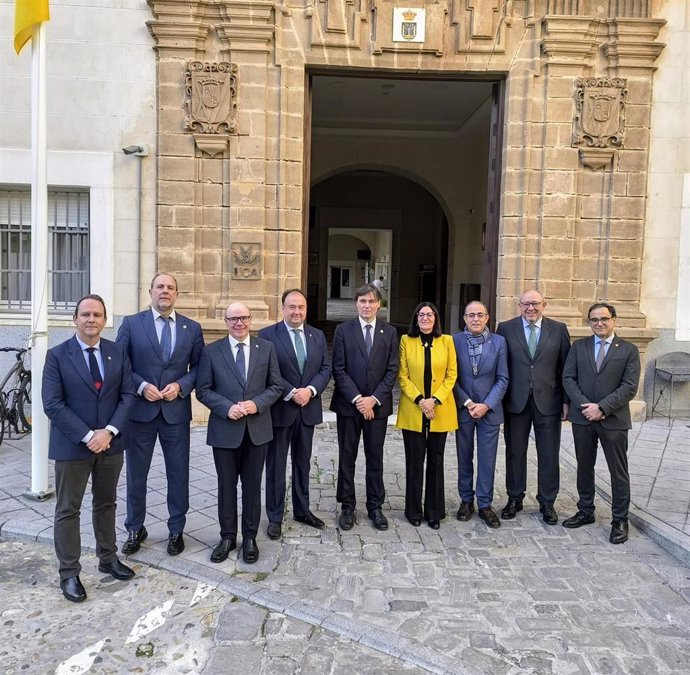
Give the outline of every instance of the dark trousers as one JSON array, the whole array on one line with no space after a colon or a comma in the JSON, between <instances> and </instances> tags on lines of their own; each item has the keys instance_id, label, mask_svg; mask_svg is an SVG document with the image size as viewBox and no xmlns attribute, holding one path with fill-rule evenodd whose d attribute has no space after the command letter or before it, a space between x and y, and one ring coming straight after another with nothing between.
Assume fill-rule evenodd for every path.
<instances>
[{"instance_id":1,"label":"dark trousers","mask_svg":"<svg viewBox=\"0 0 690 675\"><path fill-rule=\"evenodd\" d=\"M81 552L80 523L80 512L89 477L92 481L92 519L98 559L104 563L113 562L117 557L115 525L117 486L123 462L123 453L111 455L100 453L83 460L55 460L56 502L54 522L54 545L59 564L59 575L61 580L79 575L82 569L79 561Z\"/></svg>"},{"instance_id":2,"label":"dark trousers","mask_svg":"<svg viewBox=\"0 0 690 675\"><path fill-rule=\"evenodd\" d=\"M456 432L456 440L458 463L458 489L461 500L465 502L473 503L475 494L474 483L474 439L476 430L477 446L477 462L476 493L478 509L491 507L493 498L495 467L500 425L489 424L483 419L472 419L466 422L461 422L459 428Z\"/></svg>"},{"instance_id":3,"label":"dark trousers","mask_svg":"<svg viewBox=\"0 0 690 675\"><path fill-rule=\"evenodd\" d=\"M238 529L237 496L237 483L241 479L242 489L242 535L244 539L254 539L258 531L261 515L261 482L268 444L252 445L249 435L246 431L241 445L236 448L212 447L218 479L218 514L221 538L236 537Z\"/></svg>"},{"instance_id":4,"label":"dark trousers","mask_svg":"<svg viewBox=\"0 0 690 675\"><path fill-rule=\"evenodd\" d=\"M542 415L537 408L533 397L531 394L524 409L519 413L506 413L504 425L504 435L506 447L506 487L508 496L523 499L525 495L527 480L527 458L530 429L534 428L538 464L537 473L538 488L537 499L540 505L553 505L558 494L560 481L559 468L559 460L561 425L561 415Z\"/></svg>"},{"instance_id":5,"label":"dark trousers","mask_svg":"<svg viewBox=\"0 0 690 675\"><path fill-rule=\"evenodd\" d=\"M580 511L589 515L594 514L595 476L595 466L597 454L597 441L601 443L610 473L612 494L612 518L618 520L627 520L630 501L630 485L627 456L628 444L628 429L606 429L598 421L586 425L572 424L572 428L577 462L577 486L579 497L577 506Z\"/></svg>"},{"instance_id":6,"label":"dark trousers","mask_svg":"<svg viewBox=\"0 0 690 675\"><path fill-rule=\"evenodd\" d=\"M149 423L130 421L130 444L126 451L127 497L127 517L125 521L125 527L128 531L140 529L144 525L146 513L147 482L156 440L160 439L166 469L167 487L168 527L170 534L183 533L186 522L186 515L189 508L189 475L190 423L168 424L160 413L156 418Z\"/></svg>"},{"instance_id":7,"label":"dark trousers","mask_svg":"<svg viewBox=\"0 0 690 675\"><path fill-rule=\"evenodd\" d=\"M423 516L426 520L437 521L441 520L446 516L445 505L444 480L444 454L447 432L431 432L427 430L420 432L408 430L402 430L405 452L406 472L405 516L411 520L419 520ZM425 479L424 508L422 512L422 492L424 475ZM423 470L426 458L426 472Z\"/></svg>"},{"instance_id":8,"label":"dark trousers","mask_svg":"<svg viewBox=\"0 0 690 675\"><path fill-rule=\"evenodd\" d=\"M385 490L383 482L383 449L387 425L387 418L367 420L361 415L351 416L337 415L337 430L339 449L339 461L336 496L337 502L341 503L344 509L355 509L356 503L354 477L360 437L363 436L363 441L366 464L365 476L366 484L366 507L368 512L382 507L385 497Z\"/></svg>"},{"instance_id":9,"label":"dark trousers","mask_svg":"<svg viewBox=\"0 0 690 675\"><path fill-rule=\"evenodd\" d=\"M291 426L273 428L274 438L269 444L266 459L266 511L269 522L282 523L285 508L286 488L286 472L288 449L290 449L292 464L292 506L294 515L300 517L305 516L310 512L309 495L309 477L314 427L303 424L299 416Z\"/></svg>"}]
</instances>

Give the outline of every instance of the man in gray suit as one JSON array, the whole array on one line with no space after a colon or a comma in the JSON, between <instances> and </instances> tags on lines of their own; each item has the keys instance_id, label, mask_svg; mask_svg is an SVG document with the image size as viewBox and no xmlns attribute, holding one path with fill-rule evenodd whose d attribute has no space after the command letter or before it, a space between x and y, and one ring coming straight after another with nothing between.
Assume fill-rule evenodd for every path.
<instances>
[{"instance_id":1,"label":"man in gray suit","mask_svg":"<svg viewBox=\"0 0 690 675\"><path fill-rule=\"evenodd\" d=\"M577 462L577 487L579 496L577 513L563 522L565 528L577 528L594 522L595 467L598 441L601 443L611 476L612 500L612 527L609 541L614 544L624 543L628 538L628 513L630 501L630 485L627 459L628 431L631 427L629 403L635 396L640 379L640 357L638 347L615 335L616 311L613 305L601 302L593 304L588 311L588 318L594 336L577 340L568 354L563 373L564 388L571 401L569 416L572 426Z\"/></svg>"},{"instance_id":2,"label":"man in gray suit","mask_svg":"<svg viewBox=\"0 0 690 675\"><path fill-rule=\"evenodd\" d=\"M501 519L514 519L523 506L527 480L527 455L530 430L534 428L538 465L538 480L537 499L545 524L554 525L559 521L553 505L559 490L559 456L562 419L567 419L568 405L563 393L562 371L571 343L566 324L542 316L547 303L539 290L526 290L519 299L520 316L499 324L497 334L505 337L508 353L509 385L503 402L505 411L504 432L506 451L506 485L508 501L501 513Z\"/></svg>"},{"instance_id":3,"label":"man in gray suit","mask_svg":"<svg viewBox=\"0 0 690 675\"><path fill-rule=\"evenodd\" d=\"M212 446L218 481L218 510L221 539L211 554L211 562L222 563L236 546L237 526L237 479L242 481L242 556L245 563L254 563L260 558L256 540L261 514L261 483L267 448L273 437L272 422L270 408L284 390L274 345L265 339L250 337L251 315L248 307L240 302L228 305L224 318L230 335L209 344L202 353L196 384L197 398L212 411L208 423L207 444Z\"/></svg>"}]
</instances>

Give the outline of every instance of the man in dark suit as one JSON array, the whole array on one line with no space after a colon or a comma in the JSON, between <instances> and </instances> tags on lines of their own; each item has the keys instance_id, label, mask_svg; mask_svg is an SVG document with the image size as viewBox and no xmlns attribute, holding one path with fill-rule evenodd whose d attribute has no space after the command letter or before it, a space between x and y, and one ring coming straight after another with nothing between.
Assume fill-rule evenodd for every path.
<instances>
[{"instance_id":1,"label":"man in dark suit","mask_svg":"<svg viewBox=\"0 0 690 675\"><path fill-rule=\"evenodd\" d=\"M177 280L169 274L157 274L152 280L150 290L151 308L123 319L116 341L123 345L131 361L137 396L131 410L129 444L127 451L127 517L125 521L128 537L121 550L127 555L135 553L148 535L145 527L147 480L156 440L160 440L166 468L168 520L168 555L177 555L185 549L183 535L189 503L189 471L191 400L190 395L195 385L197 367L203 347L202 331L198 323L174 311L174 306L178 295Z\"/></svg>"},{"instance_id":2,"label":"man in dark suit","mask_svg":"<svg viewBox=\"0 0 690 675\"><path fill-rule=\"evenodd\" d=\"M267 533L270 539L279 539L282 533L282 521L285 508L287 454L290 447L292 463L292 493L293 513L296 521L321 529L325 527L325 523L311 512L309 497L309 476L314 426L323 421L321 396L330 379L330 365L326 340L322 331L305 324L307 309L307 298L300 289L291 289L282 294L283 320L260 331L258 336L273 343L277 355L283 386L281 396L271 409L274 439L269 443L266 460L266 511L268 519Z\"/></svg>"},{"instance_id":3,"label":"man in dark suit","mask_svg":"<svg viewBox=\"0 0 690 675\"><path fill-rule=\"evenodd\" d=\"M566 324L542 316L547 304L542 294L535 289L524 292L519 301L521 315L498 325L497 334L505 338L508 354L509 384L503 404L505 413L504 434L506 449L506 485L508 501L501 513L501 519L514 519L523 506L527 480L527 457L530 429L534 428L538 465L538 484L537 499L545 524L554 525L559 521L554 505L559 489L559 458L561 421L567 418L568 407L562 386L562 371L570 346L570 338Z\"/></svg>"},{"instance_id":4,"label":"man in dark suit","mask_svg":"<svg viewBox=\"0 0 690 675\"><path fill-rule=\"evenodd\" d=\"M119 580L128 580L135 572L118 560L115 529L116 491L123 460L124 443L122 437L127 425L129 409L135 395L130 364L123 347L99 336L106 323L106 307L100 295L87 295L77 303L73 318L76 329L76 335L48 351L43 373L42 396L44 410L50 421L49 457L55 461L56 503L54 526L54 544L59 564L60 586L65 598L73 602L86 600L86 592L79 578L81 567L80 510L89 478L92 482L94 532L100 572L108 574Z\"/></svg>"},{"instance_id":5,"label":"man in dark suit","mask_svg":"<svg viewBox=\"0 0 690 675\"><path fill-rule=\"evenodd\" d=\"M630 501L630 484L627 459L628 431L631 427L629 403L636 394L640 377L640 357L638 347L615 334L616 314L615 306L600 301L589 308L588 319L594 336L575 341L569 353L564 367L563 384L571 403L569 414L572 427L577 463L577 487L579 496L577 513L563 522L564 527L577 528L594 522L595 467L598 441L601 443L610 473L612 494L612 525L610 543L623 544L628 538L628 513Z\"/></svg>"},{"instance_id":6,"label":"man in dark suit","mask_svg":"<svg viewBox=\"0 0 690 675\"><path fill-rule=\"evenodd\" d=\"M255 563L260 556L256 540L261 514L261 481L268 443L273 439L271 407L284 391L274 344L261 338L250 337L251 315L248 307L240 302L228 305L224 317L229 335L210 344L203 350L197 377L197 399L211 410L207 433L207 444L212 446L218 481L218 509L221 539L211 554L211 562L222 563L236 546L237 526L237 479L242 481L242 556L245 563Z\"/></svg>"},{"instance_id":7,"label":"man in dark suit","mask_svg":"<svg viewBox=\"0 0 690 675\"><path fill-rule=\"evenodd\" d=\"M366 465L366 507L375 529L386 530L389 524L382 512L385 490L383 482L383 452L388 416L392 414L392 390L396 382L399 364L398 332L390 325L376 317L381 304L381 296L376 286L366 285L358 290L355 298L358 318L337 325L334 336L332 364L335 386L330 409L338 415L336 419L339 449L339 461L336 498L343 508L338 523L343 530L350 530L355 524L355 496L354 475L360 437L363 436Z\"/></svg>"},{"instance_id":8,"label":"man in dark suit","mask_svg":"<svg viewBox=\"0 0 690 675\"><path fill-rule=\"evenodd\" d=\"M459 414L459 428L456 432L456 445L458 460L458 488L461 502L457 515L459 521L469 521L474 510L474 460L475 432L477 444L477 463L476 494L479 517L491 528L500 528L500 521L492 508L495 467L500 426L503 421L502 400L508 384L507 352L504 338L489 332L487 325L490 318L486 306L481 302L476 301L468 304L464 311L465 330L454 335L455 346L458 360L458 379L454 391Z\"/></svg>"}]
</instances>

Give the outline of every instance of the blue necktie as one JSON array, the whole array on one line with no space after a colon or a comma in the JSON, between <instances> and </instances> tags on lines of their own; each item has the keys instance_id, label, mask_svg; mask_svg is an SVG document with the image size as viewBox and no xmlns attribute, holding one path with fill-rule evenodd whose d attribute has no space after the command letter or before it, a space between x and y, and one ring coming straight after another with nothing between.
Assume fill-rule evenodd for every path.
<instances>
[{"instance_id":1,"label":"blue necktie","mask_svg":"<svg viewBox=\"0 0 690 675\"><path fill-rule=\"evenodd\" d=\"M160 343L164 361L169 361L171 355L172 339L171 335L170 318L161 316L160 318L163 322L163 326Z\"/></svg>"},{"instance_id":2,"label":"blue necktie","mask_svg":"<svg viewBox=\"0 0 690 675\"><path fill-rule=\"evenodd\" d=\"M246 386L246 369L244 349L244 343L238 341L237 346L236 364L239 371L242 384Z\"/></svg>"},{"instance_id":3,"label":"blue necktie","mask_svg":"<svg viewBox=\"0 0 690 675\"><path fill-rule=\"evenodd\" d=\"M89 367L95 389L100 392L103 383L100 371L97 360L95 356L95 347L89 347L85 350L89 353Z\"/></svg>"},{"instance_id":4,"label":"blue necktie","mask_svg":"<svg viewBox=\"0 0 690 675\"><path fill-rule=\"evenodd\" d=\"M373 344L371 331L372 327L371 324L365 324L365 344L367 355L368 356L370 355Z\"/></svg>"}]
</instances>

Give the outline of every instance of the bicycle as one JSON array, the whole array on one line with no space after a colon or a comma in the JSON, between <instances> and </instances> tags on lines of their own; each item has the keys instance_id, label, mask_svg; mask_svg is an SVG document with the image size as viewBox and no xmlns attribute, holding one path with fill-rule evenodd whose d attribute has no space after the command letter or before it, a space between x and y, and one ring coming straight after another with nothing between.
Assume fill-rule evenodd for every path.
<instances>
[{"instance_id":1,"label":"bicycle","mask_svg":"<svg viewBox=\"0 0 690 675\"><path fill-rule=\"evenodd\" d=\"M31 408L31 371L25 367L24 358L29 350L25 348L2 347L0 352L16 352L16 362L9 370L0 384L0 444L2 443L6 429L9 437L13 430L16 435L23 435L31 432L32 425Z\"/></svg>"}]
</instances>

